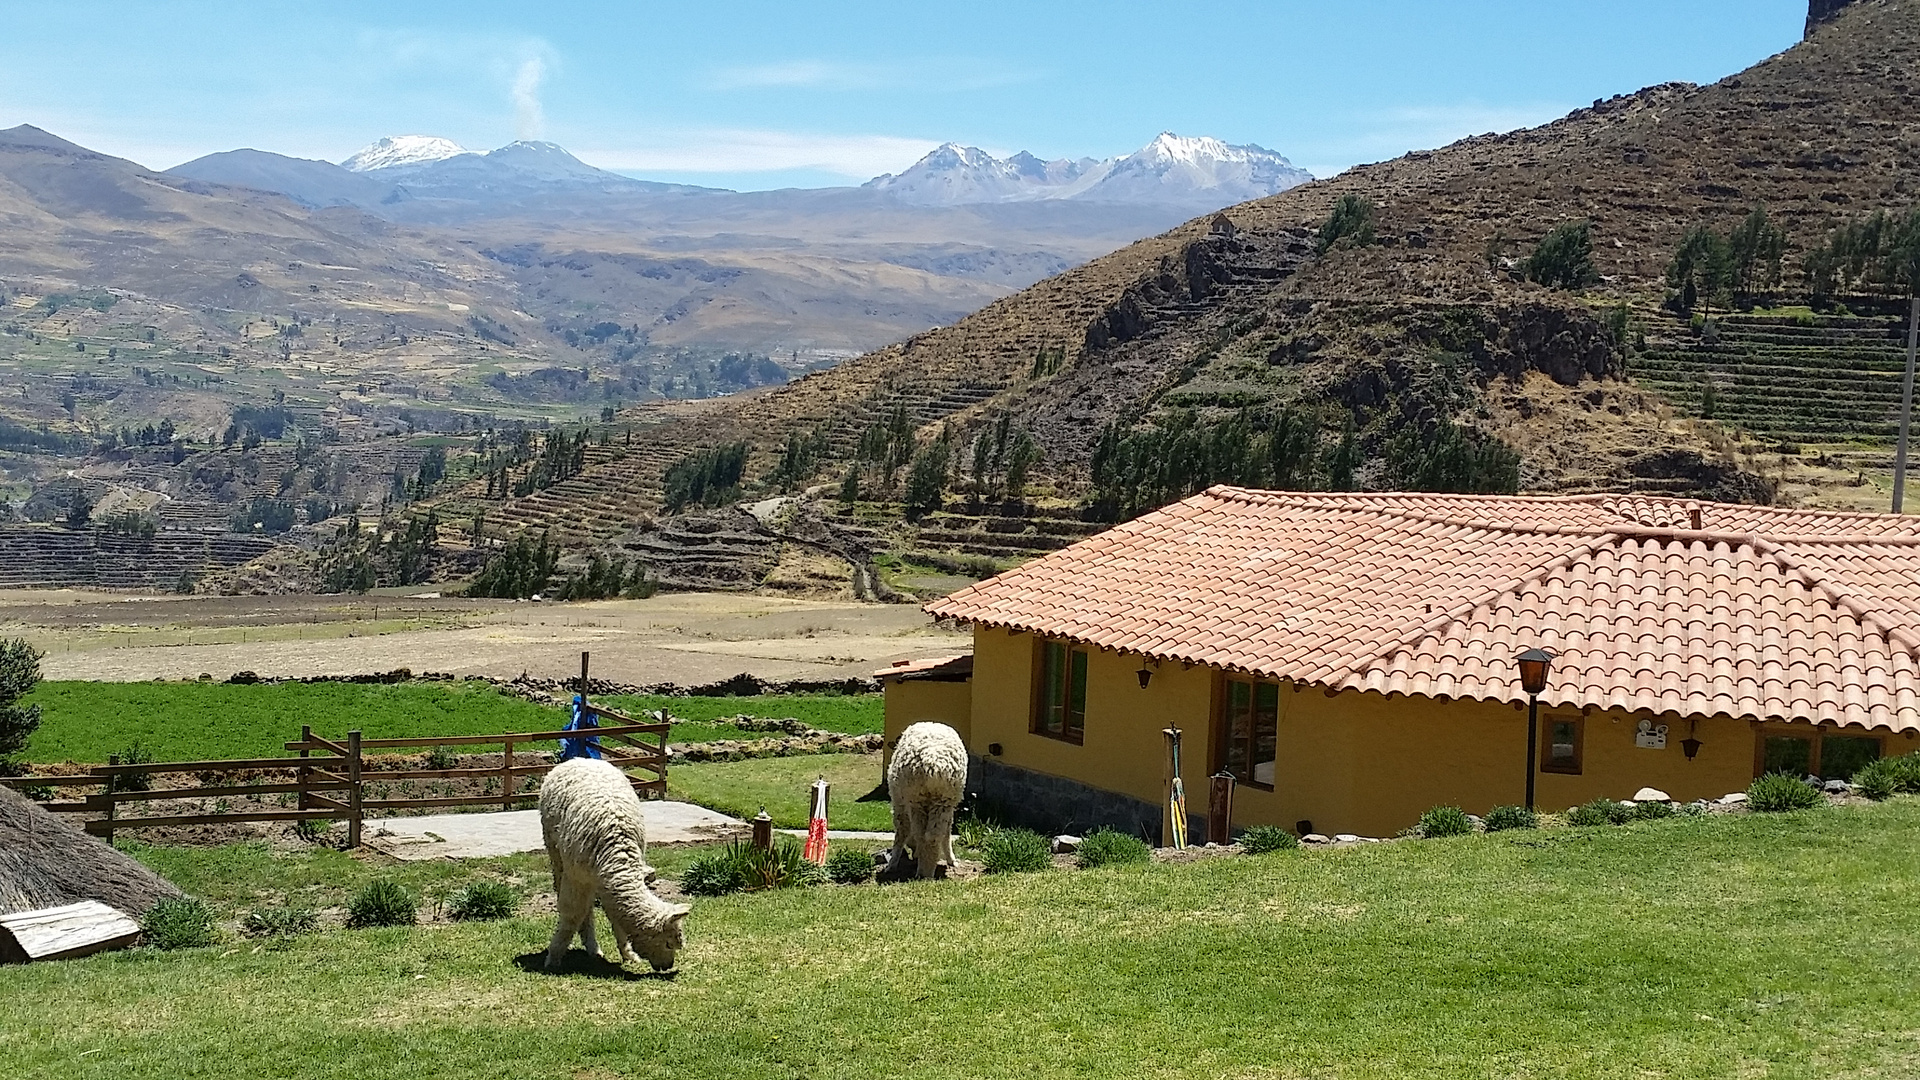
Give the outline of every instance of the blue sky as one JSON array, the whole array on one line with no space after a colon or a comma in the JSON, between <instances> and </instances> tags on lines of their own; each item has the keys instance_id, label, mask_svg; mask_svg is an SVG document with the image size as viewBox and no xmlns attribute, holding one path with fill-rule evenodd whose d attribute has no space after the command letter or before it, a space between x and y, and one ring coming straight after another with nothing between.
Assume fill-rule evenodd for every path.
<instances>
[{"instance_id":1,"label":"blue sky","mask_svg":"<svg viewBox=\"0 0 1920 1080\"><path fill-rule=\"evenodd\" d=\"M525 136L554 140L590 163L644 177L744 188L847 183L904 167L942 140L1056 156L1111 156L1140 147L1161 130L1263 144L1319 176L1473 134L1541 123L1598 98L1665 81L1711 82L1792 45L1800 36L1806 0L1516 0L1137 3L1130 2L680 3L109 3L0 1L0 127L26 123L159 169L211 152L243 146L337 161L383 134L434 134L485 149Z\"/></svg>"}]
</instances>

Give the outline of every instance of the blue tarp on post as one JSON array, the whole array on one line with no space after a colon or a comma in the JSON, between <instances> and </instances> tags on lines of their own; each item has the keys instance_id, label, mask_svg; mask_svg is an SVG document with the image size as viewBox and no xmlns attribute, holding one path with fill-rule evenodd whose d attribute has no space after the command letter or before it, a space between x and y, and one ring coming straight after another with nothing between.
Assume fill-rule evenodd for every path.
<instances>
[{"instance_id":1,"label":"blue tarp on post","mask_svg":"<svg viewBox=\"0 0 1920 1080\"><path fill-rule=\"evenodd\" d=\"M563 761L575 758L601 758L596 734L561 739L561 752L558 759ZM586 708L583 696L576 694L573 698L571 707L572 717L563 730L580 731L597 727L597 720L592 712Z\"/></svg>"}]
</instances>

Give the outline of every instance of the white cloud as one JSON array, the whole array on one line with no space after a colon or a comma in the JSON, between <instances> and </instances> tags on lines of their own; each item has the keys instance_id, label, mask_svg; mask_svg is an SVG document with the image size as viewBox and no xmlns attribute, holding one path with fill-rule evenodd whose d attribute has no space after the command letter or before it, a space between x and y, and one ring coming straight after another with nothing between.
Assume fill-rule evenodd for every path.
<instances>
[{"instance_id":1,"label":"white cloud","mask_svg":"<svg viewBox=\"0 0 1920 1080\"><path fill-rule=\"evenodd\" d=\"M837 91L884 89L888 88L940 92L966 92L1027 82L1042 77L1040 72L1003 70L990 61L947 58L907 63L852 64L811 59L796 59L716 69L704 79L704 88L723 91L789 88Z\"/></svg>"},{"instance_id":2,"label":"white cloud","mask_svg":"<svg viewBox=\"0 0 1920 1080\"><path fill-rule=\"evenodd\" d=\"M1551 103L1492 106L1476 103L1457 103L1398 107L1354 116L1344 137L1299 146L1292 159L1317 177L1331 177L1354 165L1391 159L1410 151L1436 149L1472 135L1506 132L1540 125L1568 114L1574 106Z\"/></svg>"},{"instance_id":3,"label":"white cloud","mask_svg":"<svg viewBox=\"0 0 1920 1080\"><path fill-rule=\"evenodd\" d=\"M716 173L743 173L803 169L815 169L861 180L903 169L939 145L939 140L877 135L830 135L746 129L699 129L664 135L646 142L610 147L577 149L577 156L598 167L629 172Z\"/></svg>"},{"instance_id":4,"label":"white cloud","mask_svg":"<svg viewBox=\"0 0 1920 1080\"><path fill-rule=\"evenodd\" d=\"M544 130L544 117L538 91L545 74L545 63L538 55L522 61L514 77L511 88L511 95L515 105L517 139L532 140L540 138Z\"/></svg>"}]
</instances>

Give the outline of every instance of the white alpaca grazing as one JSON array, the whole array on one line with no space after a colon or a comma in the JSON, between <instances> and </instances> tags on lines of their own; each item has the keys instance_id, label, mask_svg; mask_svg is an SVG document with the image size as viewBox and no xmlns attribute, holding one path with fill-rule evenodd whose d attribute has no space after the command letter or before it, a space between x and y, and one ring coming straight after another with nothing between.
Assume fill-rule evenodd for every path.
<instances>
[{"instance_id":1,"label":"white alpaca grazing","mask_svg":"<svg viewBox=\"0 0 1920 1080\"><path fill-rule=\"evenodd\" d=\"M938 863L953 868L952 835L954 815L963 798L969 760L964 742L952 727L936 722L918 722L907 727L898 738L886 774L892 809L895 840L886 871L900 873L909 848L915 863L918 878L935 878Z\"/></svg>"},{"instance_id":2,"label":"white alpaca grazing","mask_svg":"<svg viewBox=\"0 0 1920 1080\"><path fill-rule=\"evenodd\" d=\"M589 953L600 956L592 910L596 894L609 919L622 962L636 962L636 949L657 972L673 968L675 952L684 946L683 921L690 908L661 901L648 888L650 873L645 854L645 831L640 802L624 772L604 761L577 757L557 765L543 782L538 801L545 845L551 861L559 919L547 953L546 969L558 970L576 933Z\"/></svg>"}]
</instances>

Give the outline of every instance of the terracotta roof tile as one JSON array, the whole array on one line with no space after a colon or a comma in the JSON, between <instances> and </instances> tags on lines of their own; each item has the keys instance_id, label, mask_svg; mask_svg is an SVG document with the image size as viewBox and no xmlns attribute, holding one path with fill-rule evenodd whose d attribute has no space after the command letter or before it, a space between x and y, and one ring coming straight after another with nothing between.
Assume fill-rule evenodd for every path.
<instances>
[{"instance_id":1,"label":"terracotta roof tile","mask_svg":"<svg viewBox=\"0 0 1920 1080\"><path fill-rule=\"evenodd\" d=\"M1920 727L1920 519L1609 495L1559 497L1258 492L1221 486L926 605L935 616L1079 639L1096 645L1340 689L1509 701L1524 701L1511 657L1535 644L1560 652L1543 702L1775 719L1820 720L1905 731Z\"/></svg>"}]
</instances>

